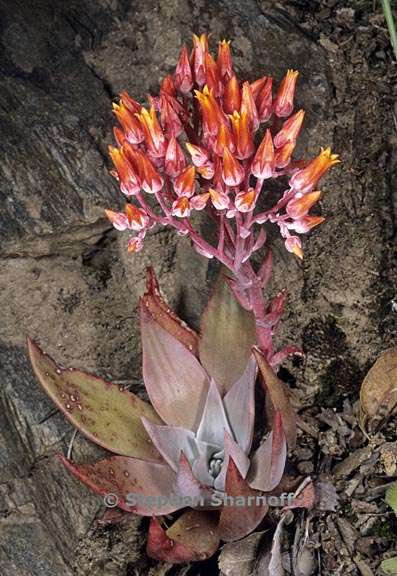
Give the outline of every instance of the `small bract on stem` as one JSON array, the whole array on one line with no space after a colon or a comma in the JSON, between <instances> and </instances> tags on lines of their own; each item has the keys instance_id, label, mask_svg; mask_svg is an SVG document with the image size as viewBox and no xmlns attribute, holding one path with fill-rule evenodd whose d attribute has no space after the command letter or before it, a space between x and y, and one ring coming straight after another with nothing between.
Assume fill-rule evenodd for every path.
<instances>
[{"instance_id":1,"label":"small bract on stem","mask_svg":"<svg viewBox=\"0 0 397 576\"><path fill-rule=\"evenodd\" d=\"M135 232L128 244L128 251L141 251L147 231L156 225L173 227L180 235L187 236L198 253L210 259L215 258L230 271L229 285L242 306L254 313L257 323L257 341L268 360L275 365L271 336L281 314L285 295L277 296L276 301L269 304L264 301L263 290L271 274L272 258L263 226L267 221L277 226L288 251L302 259L303 254L300 236L324 221L324 217L309 214L310 209L320 200L321 193L315 189L319 180L339 158L328 148L322 149L318 156L310 160L292 158L305 115L303 109L293 113L298 71L288 70L274 94L272 77L264 76L253 82L240 82L234 72L229 41L219 42L216 61L210 53L206 35L193 36L193 48L190 55L186 47L182 48L174 74L164 77L158 97L149 96L149 110L137 102L126 92L121 92L119 104L114 103L114 112L121 126L114 129L117 147L110 147L110 153L115 169L112 173L119 182L121 190L129 199L124 212L105 211L117 230L131 230ZM196 211L205 210L215 224L218 243L212 244L194 227L192 217ZM279 178L285 188L275 205L265 210L259 208L259 199L266 195L269 182ZM261 249L265 253L262 265L256 271L250 258ZM276 359L278 363L284 356L279 354Z\"/></svg>"}]
</instances>

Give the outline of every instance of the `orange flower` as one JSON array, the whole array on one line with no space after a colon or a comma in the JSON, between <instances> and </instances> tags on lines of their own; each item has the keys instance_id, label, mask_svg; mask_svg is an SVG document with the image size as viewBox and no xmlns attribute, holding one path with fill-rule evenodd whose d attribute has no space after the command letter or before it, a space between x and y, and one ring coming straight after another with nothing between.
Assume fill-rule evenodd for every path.
<instances>
[{"instance_id":1,"label":"orange flower","mask_svg":"<svg viewBox=\"0 0 397 576\"><path fill-rule=\"evenodd\" d=\"M139 113L142 107L139 103L130 96L127 91L123 91L120 95L120 100L121 102L132 114Z\"/></svg>"},{"instance_id":2,"label":"orange flower","mask_svg":"<svg viewBox=\"0 0 397 576\"><path fill-rule=\"evenodd\" d=\"M127 247L127 251L130 253L134 253L138 252L142 249L143 245L143 239L139 236L135 236L129 240Z\"/></svg>"},{"instance_id":3,"label":"orange flower","mask_svg":"<svg viewBox=\"0 0 397 576\"><path fill-rule=\"evenodd\" d=\"M306 233L312 229L325 221L325 218L320 216L309 216L309 215L297 220L296 219L292 225L288 226L298 233Z\"/></svg>"},{"instance_id":4,"label":"orange flower","mask_svg":"<svg viewBox=\"0 0 397 576\"><path fill-rule=\"evenodd\" d=\"M184 154L178 142L175 137L171 137L168 143L166 151L164 165L166 174L172 177L176 177L185 168L186 162Z\"/></svg>"},{"instance_id":5,"label":"orange flower","mask_svg":"<svg viewBox=\"0 0 397 576\"><path fill-rule=\"evenodd\" d=\"M241 104L241 92L237 78L234 74L228 81L225 86L223 97L223 108L226 113L232 114L236 111L240 110Z\"/></svg>"},{"instance_id":6,"label":"orange flower","mask_svg":"<svg viewBox=\"0 0 397 576\"><path fill-rule=\"evenodd\" d=\"M196 172L194 166L190 165L175 179L173 184L175 192L178 196L183 196L190 197L194 194L195 186L195 176Z\"/></svg>"},{"instance_id":7,"label":"orange flower","mask_svg":"<svg viewBox=\"0 0 397 576\"><path fill-rule=\"evenodd\" d=\"M281 147L288 142L295 142L297 138L301 128L305 114L304 110L300 110L285 121L280 131L275 135L274 140L274 144L277 149Z\"/></svg>"},{"instance_id":8,"label":"orange flower","mask_svg":"<svg viewBox=\"0 0 397 576\"><path fill-rule=\"evenodd\" d=\"M203 91L195 91L195 95L199 102L201 107L203 118L204 128L208 135L216 136L218 132L220 125L225 122L225 118L211 90L209 90L208 86L204 86Z\"/></svg>"},{"instance_id":9,"label":"orange flower","mask_svg":"<svg viewBox=\"0 0 397 576\"><path fill-rule=\"evenodd\" d=\"M166 143L164 135L157 118L154 106L151 105L150 112L145 108L142 107L140 114L136 114L140 121L144 131L146 144L151 154L155 157L161 157L165 154Z\"/></svg>"},{"instance_id":10,"label":"orange flower","mask_svg":"<svg viewBox=\"0 0 397 576\"><path fill-rule=\"evenodd\" d=\"M327 171L333 165L340 162L337 154L332 154L329 147L325 149L322 149L319 155L314 159L304 168L293 174L290 180L290 184L291 188L303 193L311 191L320 179Z\"/></svg>"},{"instance_id":11,"label":"orange flower","mask_svg":"<svg viewBox=\"0 0 397 576\"><path fill-rule=\"evenodd\" d=\"M296 236L289 236L285 241L285 246L288 251L294 253L298 258L303 259L303 252L300 239Z\"/></svg>"},{"instance_id":12,"label":"orange flower","mask_svg":"<svg viewBox=\"0 0 397 576\"><path fill-rule=\"evenodd\" d=\"M272 114L272 78L268 77L265 82L256 99L257 106L259 118L261 122L267 122L270 118Z\"/></svg>"},{"instance_id":13,"label":"orange flower","mask_svg":"<svg viewBox=\"0 0 397 576\"><path fill-rule=\"evenodd\" d=\"M254 146L252 135L249 124L247 112L243 111L240 115L236 110L230 117L231 122L236 144L236 158L243 159L249 158L253 154Z\"/></svg>"},{"instance_id":14,"label":"orange flower","mask_svg":"<svg viewBox=\"0 0 397 576\"><path fill-rule=\"evenodd\" d=\"M192 161L195 166L198 167L205 165L208 161L209 157L207 150L202 147L186 142L186 147L192 158Z\"/></svg>"},{"instance_id":15,"label":"orange flower","mask_svg":"<svg viewBox=\"0 0 397 576\"><path fill-rule=\"evenodd\" d=\"M142 186L141 180L138 172L137 172L129 161L125 153L124 148L117 148L109 145L109 153L117 172L118 177L120 184L121 191L128 196L136 194L141 190Z\"/></svg>"},{"instance_id":16,"label":"orange flower","mask_svg":"<svg viewBox=\"0 0 397 576\"><path fill-rule=\"evenodd\" d=\"M219 97L223 92L223 84L220 79L218 70L217 65L215 61L209 52L206 52L205 56L206 74L206 84L213 92L215 97Z\"/></svg>"},{"instance_id":17,"label":"orange flower","mask_svg":"<svg viewBox=\"0 0 397 576\"><path fill-rule=\"evenodd\" d=\"M121 125L124 131L125 136L128 141L133 144L138 144L142 142L145 138L144 133L142 127L140 123L137 119L123 103L120 103L120 105L113 103L113 111Z\"/></svg>"},{"instance_id":18,"label":"orange flower","mask_svg":"<svg viewBox=\"0 0 397 576\"><path fill-rule=\"evenodd\" d=\"M306 215L312 207L317 203L321 196L321 191L316 191L300 196L293 199L287 204L286 211L291 218L298 219Z\"/></svg>"},{"instance_id":19,"label":"orange flower","mask_svg":"<svg viewBox=\"0 0 397 576\"><path fill-rule=\"evenodd\" d=\"M224 193L214 189L210 188L208 192L209 192L212 204L218 210L222 210L227 209L230 203L229 197Z\"/></svg>"},{"instance_id":20,"label":"orange flower","mask_svg":"<svg viewBox=\"0 0 397 576\"><path fill-rule=\"evenodd\" d=\"M222 177L224 182L229 186L237 186L244 180L245 172L243 168L236 158L235 158L226 147L223 154L223 164Z\"/></svg>"},{"instance_id":21,"label":"orange flower","mask_svg":"<svg viewBox=\"0 0 397 576\"><path fill-rule=\"evenodd\" d=\"M184 217L189 217L191 212L189 199L185 196L181 196L181 197L174 201L172 207L172 214L175 216L183 218Z\"/></svg>"},{"instance_id":22,"label":"orange flower","mask_svg":"<svg viewBox=\"0 0 397 576\"><path fill-rule=\"evenodd\" d=\"M275 166L278 168L284 168L290 163L291 157L296 145L296 141L288 141L281 147L275 150Z\"/></svg>"},{"instance_id":23,"label":"orange flower","mask_svg":"<svg viewBox=\"0 0 397 576\"><path fill-rule=\"evenodd\" d=\"M269 178L273 175L275 165L274 156L274 150L271 133L269 129L267 129L264 137L257 151L252 164L251 171L254 176L260 179L264 179Z\"/></svg>"},{"instance_id":24,"label":"orange flower","mask_svg":"<svg viewBox=\"0 0 397 576\"><path fill-rule=\"evenodd\" d=\"M130 203L127 203L125 207L125 211L128 221L130 229L134 230L139 231L146 227L148 223L148 218L144 211Z\"/></svg>"},{"instance_id":25,"label":"orange flower","mask_svg":"<svg viewBox=\"0 0 397 576\"><path fill-rule=\"evenodd\" d=\"M244 191L237 194L235 200L235 205L237 209L241 212L248 212L252 211L255 207L256 195L254 188L249 188L248 191Z\"/></svg>"},{"instance_id":26,"label":"orange flower","mask_svg":"<svg viewBox=\"0 0 397 576\"><path fill-rule=\"evenodd\" d=\"M233 70L231 54L230 47L230 41L224 40L218 44L218 54L217 61L218 73L222 81L224 82L230 79L233 74Z\"/></svg>"},{"instance_id":27,"label":"orange flower","mask_svg":"<svg viewBox=\"0 0 397 576\"><path fill-rule=\"evenodd\" d=\"M174 97L176 96L176 90L175 85L173 79L171 75L166 75L168 76L165 76L161 84L161 86L160 93L164 93Z\"/></svg>"},{"instance_id":28,"label":"orange flower","mask_svg":"<svg viewBox=\"0 0 397 576\"><path fill-rule=\"evenodd\" d=\"M218 134L214 147L215 152L220 156L223 156L223 152L226 146L232 153L235 149L234 139L232 134L229 128L226 124L221 124L219 129Z\"/></svg>"},{"instance_id":29,"label":"orange flower","mask_svg":"<svg viewBox=\"0 0 397 576\"><path fill-rule=\"evenodd\" d=\"M244 82L242 86L242 95L240 111L241 114L246 113L252 130L256 131L259 126L259 120L257 108L254 100L251 88L249 82Z\"/></svg>"},{"instance_id":30,"label":"orange flower","mask_svg":"<svg viewBox=\"0 0 397 576\"><path fill-rule=\"evenodd\" d=\"M139 165L142 176L142 188L148 193L152 193L154 194L162 189L164 183L162 178L158 172L155 169L151 161L143 154L140 151L138 154L139 161Z\"/></svg>"},{"instance_id":31,"label":"orange flower","mask_svg":"<svg viewBox=\"0 0 397 576\"><path fill-rule=\"evenodd\" d=\"M290 115L293 109L294 97L296 83L299 73L298 71L288 70L286 75L283 79L281 83L274 102L274 112L277 116L281 117L285 117Z\"/></svg>"}]
</instances>

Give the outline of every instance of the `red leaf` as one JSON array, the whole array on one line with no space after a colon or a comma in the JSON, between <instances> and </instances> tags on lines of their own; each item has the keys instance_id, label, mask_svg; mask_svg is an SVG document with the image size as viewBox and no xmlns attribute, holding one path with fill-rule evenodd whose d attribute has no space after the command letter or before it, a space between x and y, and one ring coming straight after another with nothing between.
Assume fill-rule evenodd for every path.
<instances>
[{"instance_id":1,"label":"red leaf","mask_svg":"<svg viewBox=\"0 0 397 576\"><path fill-rule=\"evenodd\" d=\"M247 535L258 526L268 511L268 506L263 502L258 502L253 499L261 496L261 492L251 489L248 484L242 477L237 467L232 458L229 458L228 468L226 476L226 482L225 491L227 495L235 498L235 505L228 505L223 507L220 518L219 528L220 538L225 541L233 541L242 538ZM244 506L238 505L238 497L242 497L246 503ZM251 496L251 500L247 499Z\"/></svg>"},{"instance_id":2,"label":"red leaf","mask_svg":"<svg viewBox=\"0 0 397 576\"><path fill-rule=\"evenodd\" d=\"M207 374L194 355L176 338L160 326L145 306L141 302L141 326L143 357L143 376L146 388L153 407L165 422L171 426L178 426L195 431L199 423L205 402L209 383Z\"/></svg>"},{"instance_id":3,"label":"red leaf","mask_svg":"<svg viewBox=\"0 0 397 576\"><path fill-rule=\"evenodd\" d=\"M168 514L181 508L181 499L171 497L174 493L173 488L176 476L168 465L119 456L115 456L103 459L90 464L77 465L60 454L60 459L68 470L78 479L94 492L103 496L111 494L116 497L118 507L129 512L145 516ZM112 507L117 504L113 500ZM134 501L133 495L138 496ZM104 499L105 505L108 502Z\"/></svg>"}]
</instances>

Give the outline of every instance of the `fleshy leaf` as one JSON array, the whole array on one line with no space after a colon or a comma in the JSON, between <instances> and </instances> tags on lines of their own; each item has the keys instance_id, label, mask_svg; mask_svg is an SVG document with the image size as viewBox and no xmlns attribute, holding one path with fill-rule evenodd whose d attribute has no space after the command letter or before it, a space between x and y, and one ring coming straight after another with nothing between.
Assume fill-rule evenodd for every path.
<instances>
[{"instance_id":1,"label":"fleshy leaf","mask_svg":"<svg viewBox=\"0 0 397 576\"><path fill-rule=\"evenodd\" d=\"M201 326L201 332L199 342L199 350L200 360L203 366L214 379L217 384L222 395L227 392L242 375L245 369L251 354L251 348L255 342L255 321L253 313L244 309L237 301L221 274L217 281L214 291L203 314Z\"/></svg>"},{"instance_id":2,"label":"fleshy leaf","mask_svg":"<svg viewBox=\"0 0 397 576\"><path fill-rule=\"evenodd\" d=\"M166 532L162 527L158 519L153 518L150 525L147 546L147 554L152 558L173 563L183 563L191 561L198 561L208 559L215 553L219 546L218 523L218 514L213 512L205 512L190 510L184 513Z\"/></svg>"},{"instance_id":3,"label":"fleshy leaf","mask_svg":"<svg viewBox=\"0 0 397 576\"><path fill-rule=\"evenodd\" d=\"M143 417L142 421L152 442L172 469L177 473L181 452L182 450L191 462L198 455L195 439L195 435L191 431L180 427L154 425Z\"/></svg>"},{"instance_id":4,"label":"fleshy leaf","mask_svg":"<svg viewBox=\"0 0 397 576\"><path fill-rule=\"evenodd\" d=\"M194 475L188 460L183 452L181 452L176 480L175 483L175 492L182 497L188 497L191 499L208 499L211 495L211 489L207 486L201 484Z\"/></svg>"},{"instance_id":5,"label":"fleshy leaf","mask_svg":"<svg viewBox=\"0 0 397 576\"><path fill-rule=\"evenodd\" d=\"M267 361L265 357L258 347L254 347L253 351L263 378L274 409L280 411L283 427L287 441L288 446L291 450L295 447L297 430L296 421L296 414L290 402L286 386L276 375Z\"/></svg>"},{"instance_id":6,"label":"fleshy leaf","mask_svg":"<svg viewBox=\"0 0 397 576\"><path fill-rule=\"evenodd\" d=\"M175 474L168 465L120 456L109 457L89 464L78 465L61 455L61 460L67 469L79 480L96 493L103 495L114 494L118 499L117 506L126 511L145 516L169 514L183 507L179 498L170 498L174 493ZM135 494L137 499L132 499Z\"/></svg>"},{"instance_id":7,"label":"fleshy leaf","mask_svg":"<svg viewBox=\"0 0 397 576\"><path fill-rule=\"evenodd\" d=\"M235 440L245 453L248 454L251 448L253 435L255 412L255 383L257 372L257 368L255 358L251 357L242 376L225 395L223 402L226 412Z\"/></svg>"},{"instance_id":8,"label":"fleshy leaf","mask_svg":"<svg viewBox=\"0 0 397 576\"><path fill-rule=\"evenodd\" d=\"M141 417L145 416L150 422L161 423L160 419L151 406L132 393L100 378L77 369L62 369L29 338L28 347L30 360L35 374L45 391L72 424L88 438L99 445L117 454L153 460L161 460L160 455L152 443L141 421Z\"/></svg>"},{"instance_id":9,"label":"fleshy leaf","mask_svg":"<svg viewBox=\"0 0 397 576\"><path fill-rule=\"evenodd\" d=\"M270 492L279 485L285 468L286 456L286 441L284 432L281 423L280 412L275 412L273 425L273 429L266 440L261 444L254 454L251 460L251 466L247 480L252 488L266 492Z\"/></svg>"},{"instance_id":10,"label":"fleshy leaf","mask_svg":"<svg viewBox=\"0 0 397 576\"><path fill-rule=\"evenodd\" d=\"M268 505L264 502L255 500L262 495L260 492L251 489L248 484L242 477L237 467L232 458L229 458L225 487L226 494L235 498L234 505L228 505L223 507L220 517L219 528L220 538L227 542L242 538L254 530L260 523L268 511ZM238 497L242 498L241 503L245 505L239 505ZM247 499L251 497L251 501Z\"/></svg>"},{"instance_id":11,"label":"fleshy leaf","mask_svg":"<svg viewBox=\"0 0 397 576\"><path fill-rule=\"evenodd\" d=\"M141 325L143 356L143 376L146 388L151 401L157 412L168 425L179 426L192 430L196 430L200 420L206 397L209 383L207 375L193 354L173 336L161 327L141 302Z\"/></svg>"},{"instance_id":12,"label":"fleshy leaf","mask_svg":"<svg viewBox=\"0 0 397 576\"><path fill-rule=\"evenodd\" d=\"M219 446L223 445L224 434L225 430L231 434L230 428L220 394L214 380L211 380L206 401L196 436L198 440Z\"/></svg>"},{"instance_id":13,"label":"fleshy leaf","mask_svg":"<svg viewBox=\"0 0 397 576\"><path fill-rule=\"evenodd\" d=\"M198 358L198 335L181 320L170 308L161 296L157 279L152 267L148 267L146 274L146 291L144 295L141 299L142 303L156 320L159 325L183 344Z\"/></svg>"}]
</instances>

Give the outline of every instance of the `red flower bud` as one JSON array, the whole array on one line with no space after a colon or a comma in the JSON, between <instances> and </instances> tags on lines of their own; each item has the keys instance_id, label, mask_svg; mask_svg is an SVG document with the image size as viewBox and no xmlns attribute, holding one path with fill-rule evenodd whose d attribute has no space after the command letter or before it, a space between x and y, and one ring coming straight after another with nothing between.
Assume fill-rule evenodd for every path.
<instances>
[{"instance_id":1,"label":"red flower bud","mask_svg":"<svg viewBox=\"0 0 397 576\"><path fill-rule=\"evenodd\" d=\"M193 79L192 72L189 60L189 56L185 45L181 50L178 62L176 68L174 76L174 83L177 89L183 94L187 94L192 89L193 85Z\"/></svg>"},{"instance_id":2,"label":"red flower bud","mask_svg":"<svg viewBox=\"0 0 397 576\"><path fill-rule=\"evenodd\" d=\"M281 117L285 117L290 115L293 109L294 97L296 83L299 73L298 71L288 70L286 75L283 79L281 83L274 102L274 112L277 116Z\"/></svg>"},{"instance_id":3,"label":"red flower bud","mask_svg":"<svg viewBox=\"0 0 397 576\"><path fill-rule=\"evenodd\" d=\"M232 115L235 111L239 111L241 106L241 92L237 78L234 74L228 81L225 86L224 90L223 99L223 108L225 112Z\"/></svg>"},{"instance_id":4,"label":"red flower bud","mask_svg":"<svg viewBox=\"0 0 397 576\"><path fill-rule=\"evenodd\" d=\"M254 176L260 179L270 178L273 174L275 166L274 153L274 149L270 130L267 129L264 137L257 151L251 166L251 171Z\"/></svg>"},{"instance_id":5,"label":"red flower bud","mask_svg":"<svg viewBox=\"0 0 397 576\"><path fill-rule=\"evenodd\" d=\"M168 176L175 177L179 175L185 167L186 163L185 157L183 152L178 142L175 137L171 137L168 143L165 156L165 171Z\"/></svg>"},{"instance_id":6,"label":"red flower bud","mask_svg":"<svg viewBox=\"0 0 397 576\"><path fill-rule=\"evenodd\" d=\"M178 196L183 196L190 197L194 194L195 188L195 176L196 172L194 166L190 165L175 179L173 184L175 192Z\"/></svg>"},{"instance_id":7,"label":"red flower bud","mask_svg":"<svg viewBox=\"0 0 397 576\"><path fill-rule=\"evenodd\" d=\"M275 135L274 140L274 145L277 149L281 147L288 142L294 142L296 141L302 125L305 113L304 110L300 110L285 121L280 131Z\"/></svg>"},{"instance_id":8,"label":"red flower bud","mask_svg":"<svg viewBox=\"0 0 397 576\"><path fill-rule=\"evenodd\" d=\"M237 186L244 180L245 172L243 168L236 158L231 154L226 147L223 154L223 163L222 178L226 185L231 186Z\"/></svg>"}]
</instances>

